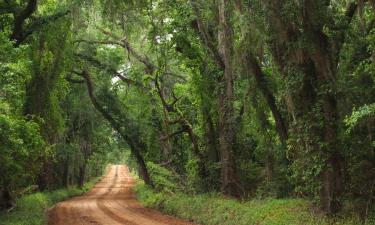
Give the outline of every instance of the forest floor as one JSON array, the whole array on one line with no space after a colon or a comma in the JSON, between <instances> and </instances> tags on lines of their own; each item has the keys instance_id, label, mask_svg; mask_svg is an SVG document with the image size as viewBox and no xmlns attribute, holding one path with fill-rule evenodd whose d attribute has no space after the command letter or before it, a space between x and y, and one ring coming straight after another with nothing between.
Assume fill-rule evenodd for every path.
<instances>
[{"instance_id":1,"label":"forest floor","mask_svg":"<svg viewBox=\"0 0 375 225\"><path fill-rule=\"evenodd\" d=\"M108 174L97 183L91 191L84 195L59 203L50 210L48 218L48 225L117 225L121 224L132 225L194 225L188 222L164 215L158 211L143 207L136 199L135 195L132 191L135 181L131 176L127 167L120 165L114 165L109 168Z\"/></svg>"}]
</instances>

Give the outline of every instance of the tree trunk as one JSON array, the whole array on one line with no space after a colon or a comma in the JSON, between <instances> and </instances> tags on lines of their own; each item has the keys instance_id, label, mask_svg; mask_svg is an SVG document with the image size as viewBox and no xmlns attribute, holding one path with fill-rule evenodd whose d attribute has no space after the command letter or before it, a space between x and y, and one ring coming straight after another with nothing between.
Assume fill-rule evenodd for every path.
<instances>
[{"instance_id":1,"label":"tree trunk","mask_svg":"<svg viewBox=\"0 0 375 225\"><path fill-rule=\"evenodd\" d=\"M338 140L337 135L337 123L338 118L337 111L337 105L336 101L335 96L329 93L325 93L324 100L323 108L324 120L325 127L324 128L324 141L327 145L327 151L329 155L325 166L321 174L320 204L323 211L329 214L335 214L341 210L341 199L343 191L343 163L344 159L340 155L337 145Z\"/></svg>"},{"instance_id":2,"label":"tree trunk","mask_svg":"<svg viewBox=\"0 0 375 225\"><path fill-rule=\"evenodd\" d=\"M148 171L145 160L144 159L140 152L142 144L141 144L137 141L129 140L127 141L130 147L130 149L136 160L138 165L138 169L140 178L144 181L146 185L150 185L151 186L153 185L149 174ZM132 138L135 139L137 138Z\"/></svg>"},{"instance_id":3,"label":"tree trunk","mask_svg":"<svg viewBox=\"0 0 375 225\"><path fill-rule=\"evenodd\" d=\"M224 63L224 74L222 78L223 89L219 97L219 135L221 159L221 189L223 193L230 196L239 197L241 196L241 188L238 179L236 169L233 146L235 141L234 126L235 119L234 108L233 80L232 61L231 31L228 18L229 16L230 1L226 0L218 0L219 23L218 42L219 48L219 52Z\"/></svg>"},{"instance_id":4,"label":"tree trunk","mask_svg":"<svg viewBox=\"0 0 375 225\"><path fill-rule=\"evenodd\" d=\"M217 133L215 128L211 117L209 114L209 112L205 112L208 114L204 115L206 118L205 135L206 143L208 147L208 159L214 162L219 162L220 160L219 149L218 145L218 140Z\"/></svg>"},{"instance_id":5,"label":"tree trunk","mask_svg":"<svg viewBox=\"0 0 375 225\"><path fill-rule=\"evenodd\" d=\"M274 161L273 156L270 151L267 151L266 155L265 168L265 173L266 181L268 181L268 182L272 180L274 168Z\"/></svg>"},{"instance_id":6,"label":"tree trunk","mask_svg":"<svg viewBox=\"0 0 375 225\"><path fill-rule=\"evenodd\" d=\"M86 167L86 163L85 161L81 167L80 165L79 172L79 176L78 183L79 187L83 187L85 179Z\"/></svg>"},{"instance_id":7,"label":"tree trunk","mask_svg":"<svg viewBox=\"0 0 375 225\"><path fill-rule=\"evenodd\" d=\"M331 215L339 212L342 206L341 201L342 194L343 190L343 180L342 182L343 177L342 172L342 159L338 155L334 154L329 159L326 166L321 174L321 178L320 201L320 205L322 210L329 215Z\"/></svg>"},{"instance_id":8,"label":"tree trunk","mask_svg":"<svg viewBox=\"0 0 375 225\"><path fill-rule=\"evenodd\" d=\"M46 190L52 186L54 181L53 176L51 169L52 168L52 164L51 162L47 162L45 161L41 167L41 171L38 175L37 180L38 189L41 191L42 191Z\"/></svg>"},{"instance_id":9,"label":"tree trunk","mask_svg":"<svg viewBox=\"0 0 375 225\"><path fill-rule=\"evenodd\" d=\"M68 157L65 162L64 164L63 171L63 178L62 183L64 187L68 187L69 181L69 157Z\"/></svg>"},{"instance_id":10,"label":"tree trunk","mask_svg":"<svg viewBox=\"0 0 375 225\"><path fill-rule=\"evenodd\" d=\"M2 191L0 191L1 196L0 200L0 208L4 208L7 209L13 207L15 204L14 200L10 192L9 188L5 187Z\"/></svg>"},{"instance_id":11,"label":"tree trunk","mask_svg":"<svg viewBox=\"0 0 375 225\"><path fill-rule=\"evenodd\" d=\"M263 0L269 13L270 25L275 34L271 51L279 67L280 71L285 77L297 75L294 71L298 71L299 76L304 76L301 86L297 92L291 92L291 101L293 105L292 114L297 125L292 136L300 139L291 145L291 149L300 150L298 158L293 159L297 161L312 156L303 152L307 151L317 153L322 157L326 159L319 177L312 177L320 181L320 204L323 211L328 214L334 214L340 210L340 202L343 190L343 161L337 145L338 141L337 133L338 119L335 82L338 63L338 58L348 26L340 29L335 37L328 37L324 31L324 25L331 20L316 22L316 18L329 8L328 0L323 5L320 1L306 0L301 3L302 9L298 19L304 29L298 29L295 25L296 21L286 20L280 11L286 2L274 0ZM349 4L346 14L342 19L346 19L349 25L356 9L356 2ZM291 47L302 40L307 44L305 48ZM304 142L305 146L301 146L299 142ZM310 122L308 118L315 118Z\"/></svg>"}]
</instances>

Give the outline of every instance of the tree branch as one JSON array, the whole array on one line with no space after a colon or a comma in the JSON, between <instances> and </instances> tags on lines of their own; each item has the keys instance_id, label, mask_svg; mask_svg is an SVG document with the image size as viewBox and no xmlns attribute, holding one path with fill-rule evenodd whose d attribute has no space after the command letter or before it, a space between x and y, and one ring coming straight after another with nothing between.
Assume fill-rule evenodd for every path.
<instances>
[{"instance_id":1,"label":"tree branch","mask_svg":"<svg viewBox=\"0 0 375 225\"><path fill-rule=\"evenodd\" d=\"M89 62L94 66L101 69L108 71L114 74L114 76L116 76L122 81L127 84L134 85L143 89L144 88L145 88L142 83L139 82L126 77L120 73L115 69L109 65L105 65L107 64L101 62L93 57L79 53L76 53L75 55Z\"/></svg>"},{"instance_id":2,"label":"tree branch","mask_svg":"<svg viewBox=\"0 0 375 225\"><path fill-rule=\"evenodd\" d=\"M70 12L68 9L67 11L61 12L59 12L53 15L39 18L31 23L26 29L26 30L22 35L21 39L18 40L19 44L21 43L29 36L34 32L44 25L49 23L49 22L58 20L60 18L65 16L69 14Z\"/></svg>"},{"instance_id":3,"label":"tree branch","mask_svg":"<svg viewBox=\"0 0 375 225\"><path fill-rule=\"evenodd\" d=\"M151 74L155 71L156 68L157 67L152 64L150 59L147 56L139 54L131 45L130 42L128 42L126 38L121 38L111 32L99 27L98 28L100 31L118 42L119 39L122 44L121 46L125 48L131 55L146 66L146 73Z\"/></svg>"},{"instance_id":4,"label":"tree branch","mask_svg":"<svg viewBox=\"0 0 375 225\"><path fill-rule=\"evenodd\" d=\"M121 47L125 47L125 45L121 42L117 41L105 40L91 40L80 39L76 40L72 43L80 43L95 44L112 45L116 45Z\"/></svg>"},{"instance_id":5,"label":"tree branch","mask_svg":"<svg viewBox=\"0 0 375 225\"><path fill-rule=\"evenodd\" d=\"M190 0L191 5L196 16L197 28L198 33L200 37L200 38L205 45L213 59L220 68L224 70L225 66L223 61L218 51L214 45L213 46L213 41L209 35L205 27L202 22L202 19L200 15L200 11L198 7L198 3L194 0Z\"/></svg>"},{"instance_id":6,"label":"tree branch","mask_svg":"<svg viewBox=\"0 0 375 225\"><path fill-rule=\"evenodd\" d=\"M179 129L179 130L167 135L160 138L160 140L164 141L167 140L176 135L182 134L183 133L187 131L184 129Z\"/></svg>"},{"instance_id":7,"label":"tree branch","mask_svg":"<svg viewBox=\"0 0 375 225\"><path fill-rule=\"evenodd\" d=\"M14 13L14 24L13 31L11 35L11 40L15 40L16 41L15 46L17 46L24 40L23 35L23 25L26 19L30 17L35 11L37 7L37 0L29 0L26 7L17 15L18 14Z\"/></svg>"},{"instance_id":8,"label":"tree branch","mask_svg":"<svg viewBox=\"0 0 375 225\"><path fill-rule=\"evenodd\" d=\"M247 61L249 62L251 71L254 75L257 86L265 99L270 109L275 120L276 125L276 129L282 143L285 144L288 137L288 132L285 123L281 114L276 104L276 101L272 93L268 87L265 79L265 75L261 69L261 68L258 62L254 56L249 54L248 57Z\"/></svg>"}]
</instances>

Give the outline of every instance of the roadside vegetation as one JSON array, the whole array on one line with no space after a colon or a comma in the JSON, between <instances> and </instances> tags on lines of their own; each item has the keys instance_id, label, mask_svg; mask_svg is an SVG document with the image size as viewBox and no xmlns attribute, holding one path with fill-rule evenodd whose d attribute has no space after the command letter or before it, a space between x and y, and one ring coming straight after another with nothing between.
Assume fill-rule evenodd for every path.
<instances>
[{"instance_id":1,"label":"roadside vegetation","mask_svg":"<svg viewBox=\"0 0 375 225\"><path fill-rule=\"evenodd\" d=\"M57 203L65 200L72 197L81 195L91 189L99 178L98 178L84 184L82 187L71 187L52 191L38 192L30 194L26 194L16 200L16 207L9 212L0 212L0 225L41 225L46 224L47 215L48 209Z\"/></svg>"},{"instance_id":2,"label":"roadside vegetation","mask_svg":"<svg viewBox=\"0 0 375 225\"><path fill-rule=\"evenodd\" d=\"M375 214L370 215L364 222L358 215L352 214L353 210L351 204L345 206L343 212L333 217L328 217L316 210L312 204L307 199L299 198L285 198L281 199L257 197L249 200L238 200L225 197L219 193L199 194L188 194L176 186L170 187L171 181L166 181L174 176L164 170L164 169L160 168L153 172L153 180L158 180L156 189L145 185L143 181L139 180L134 188L137 197L144 206L159 210L169 215L183 218L201 225L360 225L358 224L370 225L375 224Z\"/></svg>"},{"instance_id":3,"label":"roadside vegetation","mask_svg":"<svg viewBox=\"0 0 375 225\"><path fill-rule=\"evenodd\" d=\"M202 223L217 224L219 220L242 223L302 223L372 224L375 206L375 0L4 0L0 0L0 221L8 216L5 211L14 207L12 214L21 216L35 200L43 208L55 202L53 191L75 186L83 187L85 182L100 175L108 163L125 163L145 182L143 201L180 216L189 217ZM24 189L38 192L27 197ZM186 205L194 214L182 211ZM241 218L235 209L247 216ZM204 201L212 207L199 205ZM70 195L68 190L61 197Z\"/></svg>"}]
</instances>

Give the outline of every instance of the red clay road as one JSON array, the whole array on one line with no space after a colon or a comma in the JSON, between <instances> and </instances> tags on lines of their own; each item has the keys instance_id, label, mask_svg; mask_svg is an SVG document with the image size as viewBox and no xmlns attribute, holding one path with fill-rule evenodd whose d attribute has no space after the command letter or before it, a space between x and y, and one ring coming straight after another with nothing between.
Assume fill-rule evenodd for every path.
<instances>
[{"instance_id":1,"label":"red clay road","mask_svg":"<svg viewBox=\"0 0 375 225\"><path fill-rule=\"evenodd\" d=\"M58 204L49 211L48 222L49 225L192 225L194 224L178 219L164 215L158 211L143 207L136 199L134 194L131 189L135 182L130 175L127 166L115 165L110 167L107 175L98 182L90 192L82 196L73 198Z\"/></svg>"}]
</instances>

